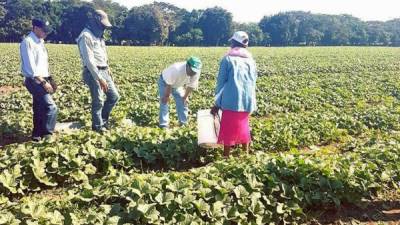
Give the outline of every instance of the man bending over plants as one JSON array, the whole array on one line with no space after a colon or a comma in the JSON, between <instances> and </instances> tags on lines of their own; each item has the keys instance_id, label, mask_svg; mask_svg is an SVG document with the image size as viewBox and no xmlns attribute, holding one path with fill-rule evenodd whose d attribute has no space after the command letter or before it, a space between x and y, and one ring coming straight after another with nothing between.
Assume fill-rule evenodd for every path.
<instances>
[{"instance_id":1,"label":"man bending over plants","mask_svg":"<svg viewBox=\"0 0 400 225\"><path fill-rule=\"evenodd\" d=\"M171 94L174 98L178 115L178 119L181 126L186 125L188 120L188 101L190 93L198 87L199 78L201 71L202 64L200 59L196 57L191 57L186 61L182 62L178 62L170 66L163 71L158 81L159 94L160 98L159 127L162 128L169 128L169 98Z\"/></svg>"}]
</instances>

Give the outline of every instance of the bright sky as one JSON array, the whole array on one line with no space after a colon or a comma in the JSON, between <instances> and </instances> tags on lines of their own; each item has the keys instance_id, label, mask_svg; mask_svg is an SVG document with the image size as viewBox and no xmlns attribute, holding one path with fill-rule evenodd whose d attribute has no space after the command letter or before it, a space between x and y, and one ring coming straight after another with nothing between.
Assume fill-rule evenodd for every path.
<instances>
[{"instance_id":1,"label":"bright sky","mask_svg":"<svg viewBox=\"0 0 400 225\"><path fill-rule=\"evenodd\" d=\"M234 17L234 21L241 22L257 22L265 15L272 15L277 13L295 10L308 11L313 13L336 14L350 14L364 20L379 20L383 21L396 18L400 18L400 0L158 0L160 1L167 2L179 7L189 10L196 9L204 9L210 7L219 6L226 9L232 13ZM135 6L152 3L154 0L113 0L129 8Z\"/></svg>"}]
</instances>

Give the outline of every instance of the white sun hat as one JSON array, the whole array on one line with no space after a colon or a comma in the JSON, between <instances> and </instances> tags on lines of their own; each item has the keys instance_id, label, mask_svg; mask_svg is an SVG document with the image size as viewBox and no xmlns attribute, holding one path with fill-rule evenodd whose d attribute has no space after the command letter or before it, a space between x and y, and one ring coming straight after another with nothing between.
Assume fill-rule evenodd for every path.
<instances>
[{"instance_id":1,"label":"white sun hat","mask_svg":"<svg viewBox=\"0 0 400 225\"><path fill-rule=\"evenodd\" d=\"M249 42L249 37L247 33L243 31L238 31L233 34L233 35L229 40L229 41L234 40L242 44L247 46Z\"/></svg>"}]
</instances>

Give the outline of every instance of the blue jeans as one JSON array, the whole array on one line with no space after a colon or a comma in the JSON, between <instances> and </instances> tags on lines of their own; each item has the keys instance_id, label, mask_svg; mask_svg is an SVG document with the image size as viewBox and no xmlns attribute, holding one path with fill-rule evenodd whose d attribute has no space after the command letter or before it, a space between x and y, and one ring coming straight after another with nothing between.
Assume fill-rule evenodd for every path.
<instances>
[{"instance_id":1,"label":"blue jeans","mask_svg":"<svg viewBox=\"0 0 400 225\"><path fill-rule=\"evenodd\" d=\"M168 127L169 123L169 105L167 104L163 104L162 101L162 96L163 98L165 92L166 84L161 75L158 81L159 94L160 98L159 126L162 127ZM178 119L181 125L183 125L187 123L188 119L188 108L184 103L183 99L183 95L180 91L173 87L172 91L172 95L174 98L178 115Z\"/></svg>"},{"instance_id":2,"label":"blue jeans","mask_svg":"<svg viewBox=\"0 0 400 225\"><path fill-rule=\"evenodd\" d=\"M100 70L99 76L107 82L108 86L108 90L105 94L102 90L97 80L95 80L89 71L85 69L83 73L83 79L85 83L89 86L92 102L91 106L92 122L92 129L98 131L103 127L107 126L111 111L116 104L120 98L118 91L112 79L107 70Z\"/></svg>"},{"instance_id":3,"label":"blue jeans","mask_svg":"<svg viewBox=\"0 0 400 225\"><path fill-rule=\"evenodd\" d=\"M51 94L47 93L41 84L36 83L35 79L27 78L25 80L25 85L28 90L32 96L33 100L33 126L32 137L42 137L46 135L50 135L53 134L55 128L58 110L56 104L52 98Z\"/></svg>"}]
</instances>

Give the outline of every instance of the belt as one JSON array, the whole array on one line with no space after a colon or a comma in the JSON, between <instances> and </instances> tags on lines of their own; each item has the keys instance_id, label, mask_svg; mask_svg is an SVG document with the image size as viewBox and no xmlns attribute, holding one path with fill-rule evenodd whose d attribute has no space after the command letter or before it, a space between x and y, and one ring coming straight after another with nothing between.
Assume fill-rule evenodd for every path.
<instances>
[{"instance_id":1,"label":"belt","mask_svg":"<svg viewBox=\"0 0 400 225\"><path fill-rule=\"evenodd\" d=\"M47 77L43 77L44 80L49 81L53 80L51 76ZM25 79L29 79L35 81L37 80L33 77L28 77Z\"/></svg>"},{"instance_id":2,"label":"belt","mask_svg":"<svg viewBox=\"0 0 400 225\"><path fill-rule=\"evenodd\" d=\"M97 66L97 69L102 70L107 70L108 68L108 66ZM84 66L84 69L88 70L87 66Z\"/></svg>"},{"instance_id":3,"label":"belt","mask_svg":"<svg viewBox=\"0 0 400 225\"><path fill-rule=\"evenodd\" d=\"M108 66L98 66L96 67L100 70L107 70L108 68Z\"/></svg>"}]
</instances>

